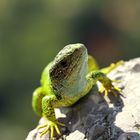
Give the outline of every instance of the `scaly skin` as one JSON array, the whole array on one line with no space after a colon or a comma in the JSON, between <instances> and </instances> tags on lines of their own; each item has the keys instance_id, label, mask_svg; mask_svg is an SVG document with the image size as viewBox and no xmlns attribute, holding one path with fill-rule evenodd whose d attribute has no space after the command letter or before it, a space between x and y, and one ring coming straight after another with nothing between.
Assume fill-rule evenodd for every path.
<instances>
[{"instance_id":1,"label":"scaly skin","mask_svg":"<svg viewBox=\"0 0 140 140\"><path fill-rule=\"evenodd\" d=\"M112 82L105 74L109 72L116 67L121 64L122 64L122 60L116 64L111 64L109 67L99 70L98 66L94 58L88 55L86 47L82 44L70 44L72 45L68 45L61 50L57 55L53 61L45 68L42 74L41 81L41 86L36 89L33 94L32 105L34 110L37 114L46 118L47 123L42 126L38 127L40 128L38 129L45 128L41 134L41 136L42 136L49 131L50 131L50 137L53 138L54 136L54 130L56 131L58 135L61 135L59 130L58 125L64 126L65 125L59 122L58 122L55 116L54 108L58 108L62 106L71 106L90 91L94 84L98 81L102 83L102 87L100 91L105 93L106 96L110 91L114 93L115 90L120 91L120 89L112 85Z\"/></svg>"}]
</instances>

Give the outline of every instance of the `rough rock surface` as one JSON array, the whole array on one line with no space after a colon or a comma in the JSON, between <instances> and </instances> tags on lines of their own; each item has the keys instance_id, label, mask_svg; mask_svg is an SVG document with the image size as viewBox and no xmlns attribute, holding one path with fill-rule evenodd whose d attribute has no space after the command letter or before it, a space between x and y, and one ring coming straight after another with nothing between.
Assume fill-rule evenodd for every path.
<instances>
[{"instance_id":1,"label":"rough rock surface","mask_svg":"<svg viewBox=\"0 0 140 140\"><path fill-rule=\"evenodd\" d=\"M108 76L112 79L119 80L114 84L121 88L122 88L123 94L117 97L116 97L111 94L110 93L108 97L104 97L103 94L99 94L97 89L100 85L95 85L91 91L87 96L83 98L74 105L72 107L66 108L57 109L56 111L60 121L66 124L66 127L61 128L62 137L55 139L68 140L140 140L140 58L136 58L124 63L124 64L111 72ZM27 140L49 140L49 134L47 134L40 139L39 133L40 135L40 130L34 129L28 135ZM42 118L39 123L40 124L44 123L44 119Z\"/></svg>"}]
</instances>

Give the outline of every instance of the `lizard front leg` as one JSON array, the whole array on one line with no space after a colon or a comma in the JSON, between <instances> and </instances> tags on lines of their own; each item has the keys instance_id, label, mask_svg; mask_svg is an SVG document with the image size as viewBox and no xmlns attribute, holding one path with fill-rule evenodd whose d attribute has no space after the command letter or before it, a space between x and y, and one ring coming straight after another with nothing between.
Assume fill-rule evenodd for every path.
<instances>
[{"instance_id":1,"label":"lizard front leg","mask_svg":"<svg viewBox=\"0 0 140 140\"><path fill-rule=\"evenodd\" d=\"M105 92L105 96L107 96L109 92L112 92L116 97L116 94L117 96L116 91L121 92L121 89L120 89L112 84L112 80L111 80L103 73L99 71L92 71L94 72L90 72L87 76L87 80L88 79L90 85L93 85L98 81L102 83L102 85L101 89L98 90L101 92Z\"/></svg>"},{"instance_id":2,"label":"lizard front leg","mask_svg":"<svg viewBox=\"0 0 140 140\"><path fill-rule=\"evenodd\" d=\"M40 126L38 129L45 128L41 133L40 137L41 135L41 137L49 131L50 131L50 137L53 138L54 136L54 130L56 130L57 134L60 135L61 135L60 131L58 127L58 125L64 126L65 125L59 122L58 121L56 118L54 109L53 104L55 104L56 98L56 96L54 95L45 95L47 96L43 97L42 102L42 114L43 116L46 120L47 121L45 125Z\"/></svg>"}]
</instances>

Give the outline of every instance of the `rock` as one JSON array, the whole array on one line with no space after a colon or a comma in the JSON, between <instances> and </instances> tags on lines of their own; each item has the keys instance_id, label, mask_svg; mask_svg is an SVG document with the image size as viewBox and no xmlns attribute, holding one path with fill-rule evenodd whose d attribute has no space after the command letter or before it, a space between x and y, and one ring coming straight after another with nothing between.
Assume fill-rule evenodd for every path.
<instances>
[{"instance_id":1,"label":"rock","mask_svg":"<svg viewBox=\"0 0 140 140\"><path fill-rule=\"evenodd\" d=\"M76 140L84 140L85 136L84 134L77 130L73 132L68 136L67 135L67 140L74 140L76 137Z\"/></svg>"},{"instance_id":2,"label":"rock","mask_svg":"<svg viewBox=\"0 0 140 140\"><path fill-rule=\"evenodd\" d=\"M139 134L137 133L123 133L119 136L118 140L139 140L140 138Z\"/></svg>"},{"instance_id":3,"label":"rock","mask_svg":"<svg viewBox=\"0 0 140 140\"><path fill-rule=\"evenodd\" d=\"M95 85L88 95L81 99L74 105L68 108L61 108L56 110L57 116L61 122L66 124L66 127L61 128L62 137L55 139L64 140L140 140L140 58L136 58L129 61L120 66L107 75L113 80L115 79L121 81L114 84L121 88L122 88L123 94L116 97L111 94L110 93L108 97L104 97L103 94L99 94L97 89L101 84ZM39 132L36 128L28 134L27 140L49 140L49 135L47 134L40 138L39 136ZM44 120L42 117L39 124L43 124Z\"/></svg>"}]
</instances>

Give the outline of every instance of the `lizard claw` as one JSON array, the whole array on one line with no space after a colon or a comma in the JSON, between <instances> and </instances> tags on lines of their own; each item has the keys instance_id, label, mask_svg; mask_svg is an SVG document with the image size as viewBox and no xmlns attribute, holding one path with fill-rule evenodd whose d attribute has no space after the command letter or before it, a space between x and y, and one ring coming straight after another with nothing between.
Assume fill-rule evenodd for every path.
<instances>
[{"instance_id":1,"label":"lizard claw","mask_svg":"<svg viewBox=\"0 0 140 140\"><path fill-rule=\"evenodd\" d=\"M108 92L109 94L111 92L113 94L115 95L113 96L118 96L118 94L116 92L122 93L122 90L118 87L111 84L110 86L104 86L103 84L99 90L100 93L105 93L104 96L108 96Z\"/></svg>"},{"instance_id":2,"label":"lizard claw","mask_svg":"<svg viewBox=\"0 0 140 140\"><path fill-rule=\"evenodd\" d=\"M56 130L56 133L60 136L61 135L60 131L58 127L58 125L62 126L66 126L64 124L57 121L56 122L50 121L48 120L46 124L44 125L39 126L38 129L46 128L41 132L40 137L42 137L44 135L49 131L50 131L50 138L52 139L54 136L54 130Z\"/></svg>"}]
</instances>

